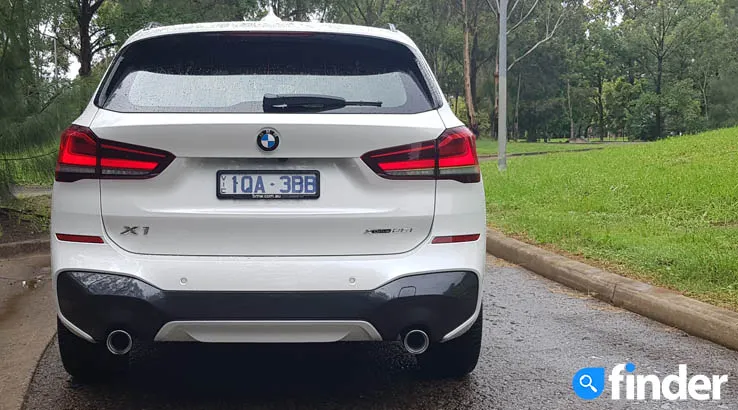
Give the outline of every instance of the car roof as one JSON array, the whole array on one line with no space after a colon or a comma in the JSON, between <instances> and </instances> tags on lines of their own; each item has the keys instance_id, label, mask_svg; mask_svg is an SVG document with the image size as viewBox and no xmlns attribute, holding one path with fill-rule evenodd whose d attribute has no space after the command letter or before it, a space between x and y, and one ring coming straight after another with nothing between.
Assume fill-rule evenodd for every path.
<instances>
[{"instance_id":1,"label":"car roof","mask_svg":"<svg viewBox=\"0 0 738 410\"><path fill-rule=\"evenodd\" d=\"M165 26L143 29L135 33L125 42L124 47L134 42L150 38L180 34L218 32L278 32L282 33L299 32L356 35L384 39L397 42L417 50L415 43L405 34L397 30L363 26L330 23L269 21L257 21L223 22L185 24Z\"/></svg>"}]
</instances>

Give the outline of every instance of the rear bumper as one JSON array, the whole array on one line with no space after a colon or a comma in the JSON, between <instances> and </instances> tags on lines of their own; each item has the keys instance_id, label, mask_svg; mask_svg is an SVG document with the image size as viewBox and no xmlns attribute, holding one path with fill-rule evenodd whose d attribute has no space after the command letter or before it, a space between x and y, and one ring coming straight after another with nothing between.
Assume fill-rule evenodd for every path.
<instances>
[{"instance_id":1,"label":"rear bumper","mask_svg":"<svg viewBox=\"0 0 738 410\"><path fill-rule=\"evenodd\" d=\"M401 277L373 290L345 291L294 291L272 292L182 291L163 290L133 277L104 273L63 271L56 277L56 288L60 314L64 323L79 335L100 342L113 329L124 329L143 341L262 342L323 342L355 340L396 340L400 333L411 328L425 328L434 343L460 335L477 314L480 282L478 275L470 271L449 271Z\"/></svg>"}]
</instances>

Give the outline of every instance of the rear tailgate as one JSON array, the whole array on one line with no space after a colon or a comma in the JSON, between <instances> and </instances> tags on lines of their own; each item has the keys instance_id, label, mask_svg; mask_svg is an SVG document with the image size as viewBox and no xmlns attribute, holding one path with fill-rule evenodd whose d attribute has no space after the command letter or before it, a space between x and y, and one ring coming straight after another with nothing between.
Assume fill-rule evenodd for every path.
<instances>
[{"instance_id":1,"label":"rear tailgate","mask_svg":"<svg viewBox=\"0 0 738 410\"><path fill-rule=\"evenodd\" d=\"M417 67L402 68L415 60L406 47L384 40L357 38L283 38L263 44L251 37L218 38L212 35L146 44L147 50L125 55L130 66L121 65L111 79L112 89L90 127L98 138L170 151L176 158L158 177L139 180L101 180L101 204L104 227L109 237L122 248L134 253L164 255L258 256L309 256L390 254L410 251L428 237L434 217L435 180L394 180L381 178L359 159L364 153L383 148L436 139L445 129L437 112L433 110ZM266 171L289 177L290 173L318 171L319 196L308 199L225 199L217 194L222 187L217 177L220 170L230 176L242 171L256 177ZM282 93L289 91L310 94L338 94L354 100L383 100L383 107L349 107L328 112L278 114L262 112L259 99L267 91ZM279 145L273 152L260 149L257 137L267 128L278 134ZM240 57L252 47L263 63L253 63ZM150 59L137 65L129 62L144 58ZM229 49L218 50L224 41ZM286 61L299 65L296 71Z\"/></svg>"}]
</instances>

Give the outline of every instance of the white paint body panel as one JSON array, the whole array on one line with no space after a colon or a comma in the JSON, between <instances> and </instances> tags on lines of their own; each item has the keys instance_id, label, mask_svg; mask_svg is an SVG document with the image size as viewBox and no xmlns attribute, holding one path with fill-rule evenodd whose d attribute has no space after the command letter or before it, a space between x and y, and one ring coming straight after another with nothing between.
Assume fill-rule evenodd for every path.
<instances>
[{"instance_id":1,"label":"white paint body panel","mask_svg":"<svg viewBox=\"0 0 738 410\"><path fill-rule=\"evenodd\" d=\"M400 277L416 274L455 270L469 270L483 276L485 240L482 236L478 241L454 244L431 244L429 240L412 251L395 255L387 255L324 257L215 257L139 255L124 251L113 243L99 244L86 244L62 242L52 237L52 266L55 272L66 270L85 270L106 273L121 274L138 278L162 290L207 291L335 291L372 290ZM68 231L70 227L62 228L65 224L54 222L52 229L58 232Z\"/></svg>"},{"instance_id":2,"label":"white paint body panel","mask_svg":"<svg viewBox=\"0 0 738 410\"><path fill-rule=\"evenodd\" d=\"M433 221L436 181L395 181L378 177L359 157L372 150L434 139L443 133L445 126L435 111L412 115L264 114L125 114L100 110L90 126L99 138L164 149L177 157L161 175L147 180L101 180L100 185L103 221L109 238L123 249L139 254L225 256L351 255L400 253L410 251L428 236ZM316 170L320 172L320 198L301 200L254 200L220 199L215 195L218 170L265 170L269 171ZM258 148L255 138L265 126L280 132L280 147L271 153ZM122 234L127 226L149 227L147 236ZM401 227L402 233L374 235L365 231Z\"/></svg>"}]
</instances>

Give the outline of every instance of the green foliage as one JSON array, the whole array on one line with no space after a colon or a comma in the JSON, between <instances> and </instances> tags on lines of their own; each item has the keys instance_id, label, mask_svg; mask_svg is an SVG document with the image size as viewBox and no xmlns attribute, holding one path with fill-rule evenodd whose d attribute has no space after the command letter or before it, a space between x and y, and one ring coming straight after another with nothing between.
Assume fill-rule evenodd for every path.
<instances>
[{"instance_id":1,"label":"green foliage","mask_svg":"<svg viewBox=\"0 0 738 410\"><path fill-rule=\"evenodd\" d=\"M713 128L718 127L728 127L738 125L738 87L735 86L738 84L738 65L728 67L717 75L709 80L709 99L710 103L709 108L709 127ZM732 61L738 61L737 59Z\"/></svg>"},{"instance_id":2,"label":"green foliage","mask_svg":"<svg viewBox=\"0 0 738 410\"><path fill-rule=\"evenodd\" d=\"M507 172L501 174L494 163L482 163L487 199L488 222L506 232L523 235L538 243L550 244L576 254L622 266L635 275L698 297L738 305L738 163L735 159L738 148L738 129L724 129L703 134L668 139L659 142L610 147L598 151L529 157L511 158Z\"/></svg>"},{"instance_id":3,"label":"green foliage","mask_svg":"<svg viewBox=\"0 0 738 410\"><path fill-rule=\"evenodd\" d=\"M626 134L632 138L643 140L653 140L657 138L656 119L655 115L656 107L660 104L658 95L651 91L642 91L636 95L636 99L630 102L626 125Z\"/></svg>"},{"instance_id":4,"label":"green foliage","mask_svg":"<svg viewBox=\"0 0 738 410\"><path fill-rule=\"evenodd\" d=\"M99 13L100 23L117 39L125 39L148 24L153 22L166 25L202 22L225 21L239 21L245 18L255 19L262 16L256 0L203 0L191 1L169 0L109 0L101 9ZM274 2L287 18L288 16L287 7L289 3L301 3L297 2ZM290 9L289 14L297 13L294 9Z\"/></svg>"},{"instance_id":5,"label":"green foliage","mask_svg":"<svg viewBox=\"0 0 738 410\"><path fill-rule=\"evenodd\" d=\"M653 114L649 120L654 125L639 127L650 129L649 134L638 136L647 139L657 139L669 134L679 133L700 128L692 117L691 101L686 101L688 93L684 93L677 89L677 85L685 86L690 75L705 77L705 73L698 69L690 68L694 62L705 68L710 65L697 62L697 58L704 56L705 46L714 45L725 33L720 27L723 23L717 14L718 6L717 0L663 0L654 4L640 0L625 0L618 4L620 9L624 14L622 23L618 28L628 41L627 46L623 47L623 54L648 82L648 89L643 90L654 93L655 99L649 96L638 107L650 109ZM673 103L677 100L686 103L689 107L682 114ZM680 114L690 116L688 122L681 121ZM699 102L699 98L692 97L691 100ZM689 89L694 89L694 84L689 84ZM670 87L671 95L666 95ZM666 118L672 113L672 119Z\"/></svg>"},{"instance_id":6,"label":"green foliage","mask_svg":"<svg viewBox=\"0 0 738 410\"><path fill-rule=\"evenodd\" d=\"M669 85L663 96L662 101L665 111L665 126L666 132L670 135L677 135L683 133L693 133L705 128L704 119L701 114L700 96L698 90L696 90L691 79L684 79Z\"/></svg>"},{"instance_id":7,"label":"green foliage","mask_svg":"<svg viewBox=\"0 0 738 410\"><path fill-rule=\"evenodd\" d=\"M48 64L52 61L52 45L39 29L52 17L55 9L44 1L18 0L0 0L0 198L8 194L7 188L17 164L16 160L5 160L14 158L17 153L21 157L35 157L31 161L45 161L39 155L43 149L47 148L49 140L56 129L53 125L70 119L66 113L68 100L63 98L54 104L56 94L59 90L59 85L51 81ZM47 163L43 168L48 169Z\"/></svg>"},{"instance_id":8,"label":"green foliage","mask_svg":"<svg viewBox=\"0 0 738 410\"><path fill-rule=\"evenodd\" d=\"M633 104L643 92L643 88L640 81L636 81L632 84L628 82L625 78L620 77L612 81L606 81L603 85L604 105L606 113L606 125L609 130L621 136L626 134L626 130L629 130L627 135L631 135L632 129L631 125L633 114Z\"/></svg>"},{"instance_id":9,"label":"green foliage","mask_svg":"<svg viewBox=\"0 0 738 410\"><path fill-rule=\"evenodd\" d=\"M5 188L10 183L38 185L49 185L53 180L53 172L58 144L58 136L81 112L87 104L99 80L100 73L89 78L79 79L59 90L39 111L13 121L0 119L0 180Z\"/></svg>"},{"instance_id":10,"label":"green foliage","mask_svg":"<svg viewBox=\"0 0 738 410\"><path fill-rule=\"evenodd\" d=\"M18 118L23 116L29 111L34 109L40 98L37 77L39 68L32 49L36 42L32 31L27 28L34 20L34 16L38 14L38 7L34 2L22 1L0 0L0 120L4 118Z\"/></svg>"}]
</instances>

